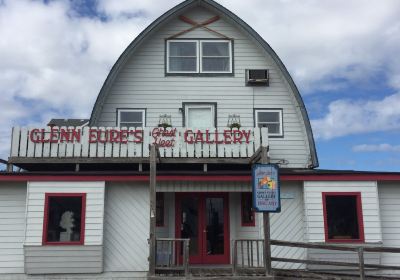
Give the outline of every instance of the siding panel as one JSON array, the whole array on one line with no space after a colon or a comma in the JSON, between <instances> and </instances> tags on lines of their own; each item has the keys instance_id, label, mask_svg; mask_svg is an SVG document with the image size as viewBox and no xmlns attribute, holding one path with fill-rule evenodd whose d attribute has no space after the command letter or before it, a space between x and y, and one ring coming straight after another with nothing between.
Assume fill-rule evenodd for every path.
<instances>
[{"instance_id":1,"label":"siding panel","mask_svg":"<svg viewBox=\"0 0 400 280\"><path fill-rule=\"evenodd\" d=\"M108 183L106 193L105 221L104 246L104 271L148 271L148 263L147 258L149 253L149 249L147 240L149 237L149 199L148 186L132 183Z\"/></svg>"},{"instance_id":2,"label":"siding panel","mask_svg":"<svg viewBox=\"0 0 400 280\"><path fill-rule=\"evenodd\" d=\"M400 209L399 205L400 201L400 183L387 183L379 182L378 188L379 192L379 198L381 209L382 234L383 236L383 246L396 247L400 247ZM381 262L385 265L399 265L400 261L400 254L386 253L382 253L382 258Z\"/></svg>"},{"instance_id":3,"label":"siding panel","mask_svg":"<svg viewBox=\"0 0 400 280\"><path fill-rule=\"evenodd\" d=\"M98 273L102 272L103 266L103 250L102 246L24 246L25 254L25 269L27 274L36 274L83 273Z\"/></svg>"},{"instance_id":4,"label":"siding panel","mask_svg":"<svg viewBox=\"0 0 400 280\"><path fill-rule=\"evenodd\" d=\"M0 274L5 273L24 273L24 254L22 245L24 240L25 222L26 198L26 184L22 183L4 183L0 188L0 228L2 229L0 232Z\"/></svg>"},{"instance_id":5,"label":"siding panel","mask_svg":"<svg viewBox=\"0 0 400 280\"><path fill-rule=\"evenodd\" d=\"M306 221L306 234L308 242L325 242L325 234L323 213L322 200L322 192L361 192L362 206L364 228L365 242L370 243L375 243L379 244L382 240L381 222L380 217L378 194L377 183L373 181L351 181L347 182L341 181L304 181L304 202ZM340 251L318 250L308 250L308 259L332 260L339 259L346 261L354 261L354 256ZM373 254L367 253L366 258L370 263L380 264L380 254ZM307 266L311 269L318 267L316 266ZM325 268L329 269L329 267L324 267L318 266L319 269Z\"/></svg>"},{"instance_id":6,"label":"siding panel","mask_svg":"<svg viewBox=\"0 0 400 280\"><path fill-rule=\"evenodd\" d=\"M42 244L42 238L44 211L45 193L86 193L86 219L85 224L92 225L85 228L85 245L102 245L103 237L104 198L104 182L28 182L28 195L27 218L27 229L25 239L25 245L38 246Z\"/></svg>"}]
</instances>

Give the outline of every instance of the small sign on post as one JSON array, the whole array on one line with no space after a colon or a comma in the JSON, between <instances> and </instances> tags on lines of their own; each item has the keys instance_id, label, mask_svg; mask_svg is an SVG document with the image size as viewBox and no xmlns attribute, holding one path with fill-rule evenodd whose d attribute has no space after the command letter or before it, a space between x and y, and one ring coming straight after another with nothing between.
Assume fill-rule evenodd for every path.
<instances>
[{"instance_id":1,"label":"small sign on post","mask_svg":"<svg viewBox=\"0 0 400 280\"><path fill-rule=\"evenodd\" d=\"M274 212L276 213L281 211L280 193L279 174L279 167L275 164L254 164L252 170L252 176L253 180L252 184L253 202L253 207L256 212Z\"/></svg>"}]
</instances>

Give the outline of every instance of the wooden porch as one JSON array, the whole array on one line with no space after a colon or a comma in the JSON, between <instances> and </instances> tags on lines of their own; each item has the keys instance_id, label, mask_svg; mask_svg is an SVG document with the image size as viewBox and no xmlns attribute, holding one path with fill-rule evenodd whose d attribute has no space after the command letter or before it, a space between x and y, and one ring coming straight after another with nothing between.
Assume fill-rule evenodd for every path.
<instances>
[{"instance_id":1,"label":"wooden porch","mask_svg":"<svg viewBox=\"0 0 400 280\"><path fill-rule=\"evenodd\" d=\"M338 245L283 241L277 240L271 240L271 245L289 247L312 249L318 249L356 253L358 257L358 262L331 261L307 259L299 259L271 257L271 262L287 262L321 266L320 270L316 268L310 269L306 267L303 269L273 269L273 276L266 276L265 262L266 258L263 251L264 244L264 240L258 239L245 239L233 240L232 257L232 263L229 265L189 265L189 256L190 239L160 238L156 242L156 247L157 253L155 270L157 274L149 279L241 279L347 279L399 279L398 275L396 276L386 276L381 273L385 270L400 271L400 266L390 266L366 263L364 256L366 252L391 253L400 253L400 248L375 246L377 244L347 245ZM334 268L331 270L325 269L326 265Z\"/></svg>"}]
</instances>

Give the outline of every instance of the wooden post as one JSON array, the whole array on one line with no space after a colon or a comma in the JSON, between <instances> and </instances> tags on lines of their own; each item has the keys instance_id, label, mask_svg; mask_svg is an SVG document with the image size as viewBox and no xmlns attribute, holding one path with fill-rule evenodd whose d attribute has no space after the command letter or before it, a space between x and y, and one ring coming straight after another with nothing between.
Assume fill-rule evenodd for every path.
<instances>
[{"instance_id":1,"label":"wooden post","mask_svg":"<svg viewBox=\"0 0 400 280\"><path fill-rule=\"evenodd\" d=\"M365 278L364 260L364 254L363 249L364 248L360 247L358 249L359 264L360 280L364 280Z\"/></svg>"},{"instance_id":2,"label":"wooden post","mask_svg":"<svg viewBox=\"0 0 400 280\"><path fill-rule=\"evenodd\" d=\"M155 235L156 225L156 146L151 144L150 151L150 185L149 189L150 203L150 234L149 245L150 249L149 256L149 276L155 276L156 256L156 239Z\"/></svg>"},{"instance_id":3,"label":"wooden post","mask_svg":"<svg viewBox=\"0 0 400 280\"><path fill-rule=\"evenodd\" d=\"M233 258L233 275L236 276L237 276L237 261L238 263L237 256L237 242L239 241L235 240L234 241Z\"/></svg>"},{"instance_id":4,"label":"wooden post","mask_svg":"<svg viewBox=\"0 0 400 280\"><path fill-rule=\"evenodd\" d=\"M184 257L183 255L184 261L184 273L186 277L189 276L189 242L191 241L187 240L184 240L183 244L184 246Z\"/></svg>"},{"instance_id":5,"label":"wooden post","mask_svg":"<svg viewBox=\"0 0 400 280\"><path fill-rule=\"evenodd\" d=\"M266 271L266 276L271 276L272 274L271 259L271 254L270 233L270 220L269 213L267 212L263 212L263 216L264 238L264 259L265 257L264 263ZM271 161L270 160L268 156L268 152L266 147L262 146L261 149L261 163L263 164L267 164Z\"/></svg>"}]
</instances>

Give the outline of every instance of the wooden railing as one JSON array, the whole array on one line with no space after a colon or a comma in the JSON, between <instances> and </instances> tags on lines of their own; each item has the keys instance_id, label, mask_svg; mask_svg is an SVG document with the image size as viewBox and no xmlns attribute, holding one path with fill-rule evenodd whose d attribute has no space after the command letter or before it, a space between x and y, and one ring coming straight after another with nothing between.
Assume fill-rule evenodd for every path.
<instances>
[{"instance_id":1,"label":"wooden railing","mask_svg":"<svg viewBox=\"0 0 400 280\"><path fill-rule=\"evenodd\" d=\"M189 239L173 238L156 238L156 263L155 268L158 273L163 271L168 272L176 272L180 271L184 273L185 276L189 275Z\"/></svg>"},{"instance_id":2,"label":"wooden railing","mask_svg":"<svg viewBox=\"0 0 400 280\"><path fill-rule=\"evenodd\" d=\"M264 239L240 239L234 240L233 247L233 257L232 266L233 274L237 275L239 270L248 269L252 269L265 268L265 261L264 263L265 256Z\"/></svg>"},{"instance_id":3,"label":"wooden railing","mask_svg":"<svg viewBox=\"0 0 400 280\"><path fill-rule=\"evenodd\" d=\"M144 127L146 128L90 127L77 128L71 127L58 127L38 129L14 127L12 131L12 139L10 156L11 162L16 162L21 158L26 160L33 159L91 159L96 158L111 159L117 159L149 158L149 144L157 143L161 158L250 158L260 146L268 147L268 128L242 128L238 129L220 128L197 129L181 128L168 128L165 135L159 132L160 128Z\"/></svg>"},{"instance_id":4,"label":"wooden railing","mask_svg":"<svg viewBox=\"0 0 400 280\"><path fill-rule=\"evenodd\" d=\"M373 264L365 264L364 253L368 252L385 253L400 253L400 248L392 247L384 247L366 244L360 245L348 245L320 244L300 242L294 242L275 240L271 240L271 245L310 249L334 250L336 251L355 252L358 257L358 262L344 262L338 261L316 260L298 259L275 257L271 257L271 261L295 263L312 265L335 266L353 267L357 269L361 280L365 279L365 268L385 270L400 270L400 265L396 266ZM265 261L264 254L260 258L260 252L264 252L264 240L260 239L242 239L238 240L234 240L233 259L232 269L234 274L237 274L240 269L251 268L262 268L265 266L264 259Z\"/></svg>"}]
</instances>

